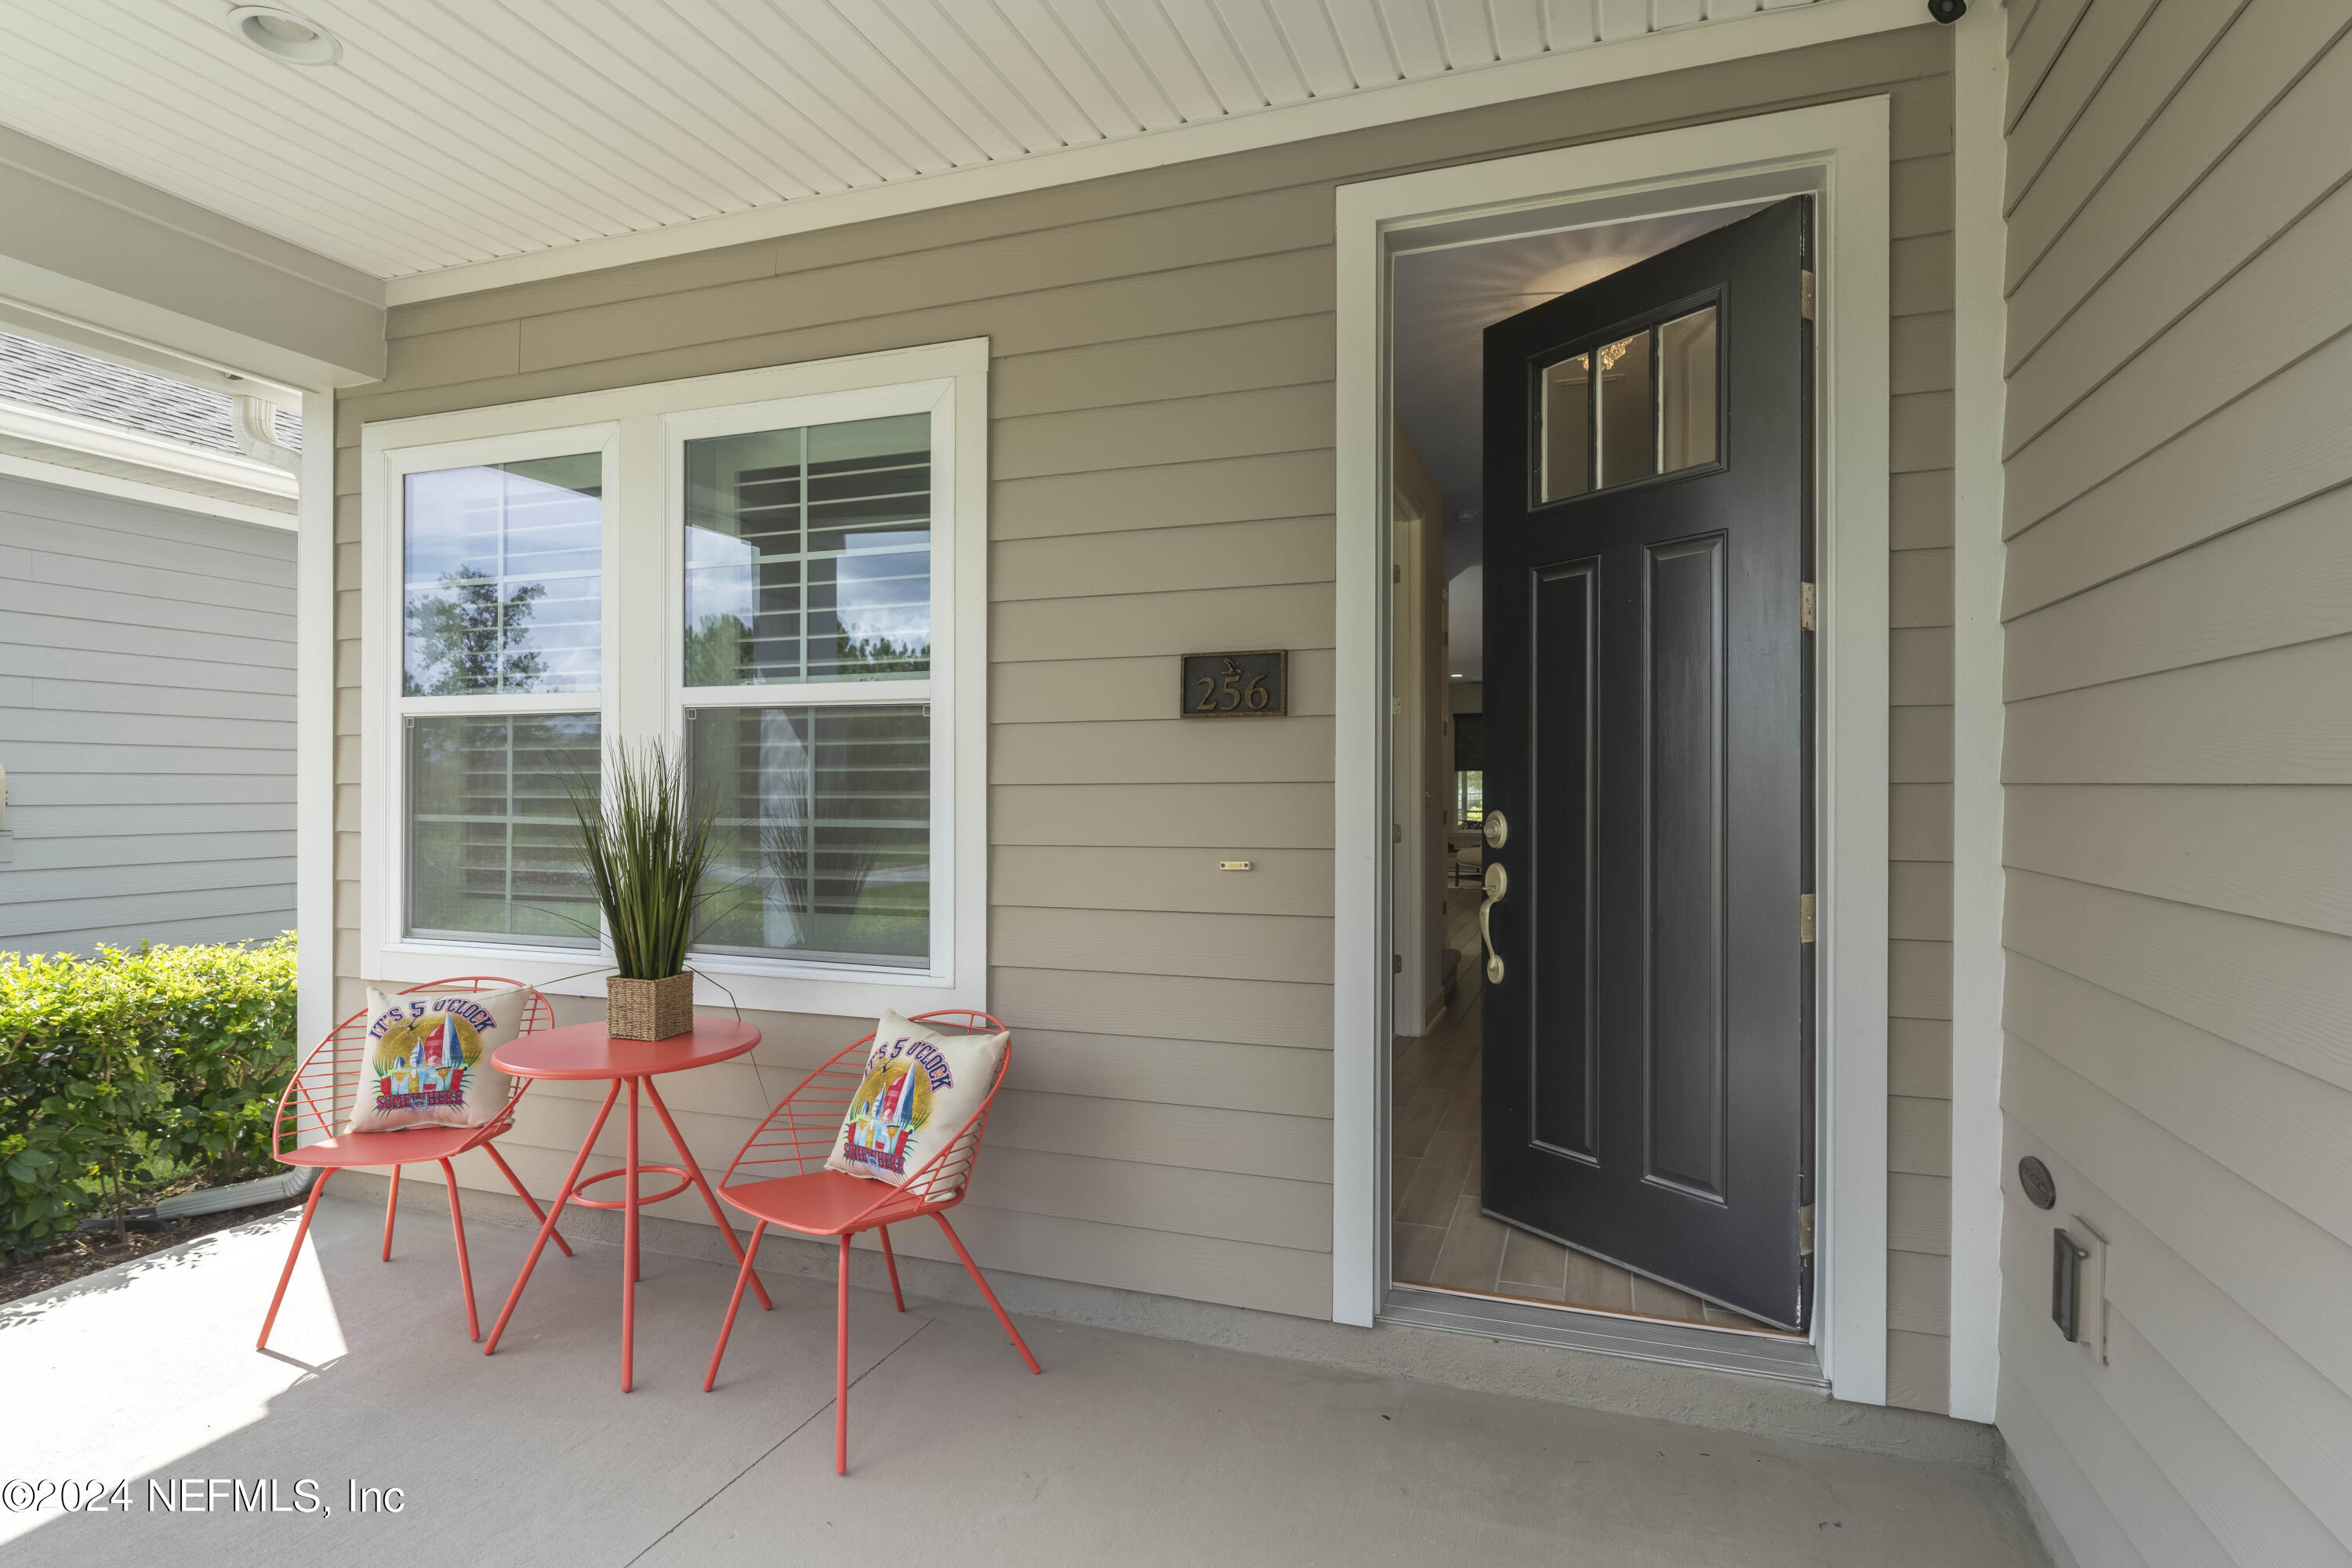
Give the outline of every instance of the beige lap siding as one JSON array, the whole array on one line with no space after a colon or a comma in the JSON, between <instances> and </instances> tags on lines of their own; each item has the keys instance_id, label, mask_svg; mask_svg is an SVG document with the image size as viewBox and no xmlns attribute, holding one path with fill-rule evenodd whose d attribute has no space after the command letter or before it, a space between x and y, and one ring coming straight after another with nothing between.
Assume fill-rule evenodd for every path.
<instances>
[{"instance_id":1,"label":"beige lap siding","mask_svg":"<svg viewBox=\"0 0 2352 1568\"><path fill-rule=\"evenodd\" d=\"M2352 1279L2352 767L2345 695L2352 687L2352 337L2342 259L2352 238L2346 102L2352 94L2352 5L2339 1L2042 0L2012 8L2006 510L2006 1227L1999 1419L2033 1487L2084 1564L2352 1563L2352 1339L2344 1332ZM2079 1215L2110 1240L2107 1364L2058 1340L2046 1318L2051 1227ZM2030 1207L2011 1172L2030 1152L2055 1173L2055 1213Z\"/></svg>"},{"instance_id":2,"label":"beige lap siding","mask_svg":"<svg viewBox=\"0 0 2352 1568\"><path fill-rule=\"evenodd\" d=\"M340 402L341 667L339 970L350 993L362 973L355 950L356 448L361 422L986 334L992 341L991 782L992 1005L1017 1029L1014 1067L964 1226L982 1258L998 1268L1319 1317L1330 1310L1334 185L1403 171L1860 95L1893 95L1898 307L1928 321L1897 330L1898 429L1920 445L1922 474L1948 462L1948 310L1949 40L1926 27L753 245L397 309L388 381ZM797 1067L861 1033L860 1020L764 1016L761 1079L736 1065L672 1081L683 1127L707 1160L721 1160ZM1173 718L1174 655L1220 646L1293 649L1293 718L1262 725L1188 725ZM538 1090L509 1146L539 1185L554 1181L593 1107L581 1092ZM1897 536L1932 552L1948 545L1948 486L1906 503L1898 479ZM1927 840L1948 840L1948 807L1926 795L1897 813ZM1897 765L1932 769L1933 742L1898 740ZM1217 871L1225 858L1254 859L1250 875Z\"/></svg>"},{"instance_id":3,"label":"beige lap siding","mask_svg":"<svg viewBox=\"0 0 2352 1568\"><path fill-rule=\"evenodd\" d=\"M1948 1408L1951 1019L1953 353L1951 159L1946 153L1895 162L1891 186L1894 213L1890 450L1890 766L1887 1372L1890 1402L1938 1412Z\"/></svg>"}]
</instances>

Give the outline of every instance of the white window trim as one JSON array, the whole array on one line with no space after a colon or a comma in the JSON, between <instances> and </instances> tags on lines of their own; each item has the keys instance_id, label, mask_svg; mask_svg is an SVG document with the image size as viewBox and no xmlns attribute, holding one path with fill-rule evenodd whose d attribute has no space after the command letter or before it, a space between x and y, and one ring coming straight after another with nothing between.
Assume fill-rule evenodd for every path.
<instances>
[{"instance_id":1,"label":"white window trim","mask_svg":"<svg viewBox=\"0 0 2352 1568\"><path fill-rule=\"evenodd\" d=\"M404 936L403 708L601 712L604 745L662 735L675 742L683 732L683 441L709 434L930 410L934 437L933 675L928 681L698 689L693 705L788 705L845 695L931 704L933 762L933 944L929 969L824 963L720 953L696 954L692 966L725 984L698 984L698 1005L778 1011L866 1016L880 1008L985 1007L987 988L987 339L974 340L367 424L362 430L360 805L361 978L408 984L483 966L561 994L603 995L608 952L516 942L422 940ZM604 453L603 692L403 701L400 695L401 476L414 470L588 450ZM622 616L619 584L661 583L661 614Z\"/></svg>"}]
</instances>

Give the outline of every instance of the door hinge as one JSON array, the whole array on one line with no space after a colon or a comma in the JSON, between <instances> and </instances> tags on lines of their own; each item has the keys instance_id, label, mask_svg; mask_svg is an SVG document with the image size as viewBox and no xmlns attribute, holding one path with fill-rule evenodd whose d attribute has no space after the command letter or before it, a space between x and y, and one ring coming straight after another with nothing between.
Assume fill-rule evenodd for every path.
<instances>
[{"instance_id":1,"label":"door hinge","mask_svg":"<svg viewBox=\"0 0 2352 1568\"><path fill-rule=\"evenodd\" d=\"M1801 316L1809 322L1815 320L1816 301L1815 274L1811 268L1801 270Z\"/></svg>"},{"instance_id":2,"label":"door hinge","mask_svg":"<svg viewBox=\"0 0 2352 1568\"><path fill-rule=\"evenodd\" d=\"M1403 834L1402 823L1392 823L1392 843L1402 844L1403 840Z\"/></svg>"},{"instance_id":3,"label":"door hinge","mask_svg":"<svg viewBox=\"0 0 2352 1568\"><path fill-rule=\"evenodd\" d=\"M1815 1251L1815 1206L1809 1204L1801 1207L1799 1215L1800 1235L1800 1256L1811 1257Z\"/></svg>"},{"instance_id":4,"label":"door hinge","mask_svg":"<svg viewBox=\"0 0 2352 1568\"><path fill-rule=\"evenodd\" d=\"M1402 564L1392 564L1392 584L1402 584Z\"/></svg>"},{"instance_id":5,"label":"door hinge","mask_svg":"<svg viewBox=\"0 0 2352 1568\"><path fill-rule=\"evenodd\" d=\"M1402 958L1401 953L1392 953L1392 973L1401 974L1403 969Z\"/></svg>"},{"instance_id":6,"label":"door hinge","mask_svg":"<svg viewBox=\"0 0 2352 1568\"><path fill-rule=\"evenodd\" d=\"M1815 894L1806 893L1800 896L1800 943L1810 943L1815 941Z\"/></svg>"},{"instance_id":7,"label":"door hinge","mask_svg":"<svg viewBox=\"0 0 2352 1568\"><path fill-rule=\"evenodd\" d=\"M1801 628L1806 632L1817 631L1817 587L1812 582L1805 582L1801 584Z\"/></svg>"}]
</instances>

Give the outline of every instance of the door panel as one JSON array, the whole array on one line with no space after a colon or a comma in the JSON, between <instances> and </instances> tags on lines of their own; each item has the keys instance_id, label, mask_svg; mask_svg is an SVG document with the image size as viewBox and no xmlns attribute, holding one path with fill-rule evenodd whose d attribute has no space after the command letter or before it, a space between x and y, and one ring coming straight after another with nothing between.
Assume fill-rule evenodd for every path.
<instances>
[{"instance_id":1,"label":"door panel","mask_svg":"<svg viewBox=\"0 0 2352 1568\"><path fill-rule=\"evenodd\" d=\"M1811 886L1811 649L1797 611L1811 568L1811 328L1798 305L1811 227L1808 201L1780 203L1486 330L1486 804L1510 821L1508 838L1486 856L1510 880L1489 921L1505 977L1486 993L1482 1163L1487 1212L1769 1321L1801 1329L1811 1308L1799 1211L1811 1201L1811 950L1800 941L1798 901Z\"/></svg>"},{"instance_id":2,"label":"door panel","mask_svg":"<svg viewBox=\"0 0 2352 1568\"><path fill-rule=\"evenodd\" d=\"M1532 1058L1533 1141L1560 1152L1590 1159L1594 1152L1595 1085L1591 986L1593 969L1591 850L1594 807L1594 686L1598 670L1594 592L1598 563L1587 560L1538 573L1534 599L1536 661L1547 677L1535 689L1537 766L1548 782L1549 830L1538 842L1538 879L1547 894L1547 911L1536 962L1547 975L1552 1032L1549 1049Z\"/></svg>"},{"instance_id":3,"label":"door panel","mask_svg":"<svg viewBox=\"0 0 2352 1568\"><path fill-rule=\"evenodd\" d=\"M1725 924L1723 845L1723 536L1714 536L1646 549L1648 743L1646 754L1649 1005L1645 1033L1647 1176L1720 1197L1725 1163L1723 1116L1726 1042L1722 1013Z\"/></svg>"}]
</instances>

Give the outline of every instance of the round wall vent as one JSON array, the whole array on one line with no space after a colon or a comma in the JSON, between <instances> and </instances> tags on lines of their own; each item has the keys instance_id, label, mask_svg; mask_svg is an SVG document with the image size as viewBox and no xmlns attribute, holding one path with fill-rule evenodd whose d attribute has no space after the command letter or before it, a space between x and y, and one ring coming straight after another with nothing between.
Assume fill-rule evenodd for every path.
<instances>
[{"instance_id":1,"label":"round wall vent","mask_svg":"<svg viewBox=\"0 0 2352 1568\"><path fill-rule=\"evenodd\" d=\"M282 7L271 5L238 5L229 12L226 24L248 46L278 60L307 66L321 66L333 63L341 57L341 46L332 34L320 26Z\"/></svg>"}]
</instances>

